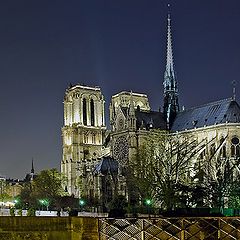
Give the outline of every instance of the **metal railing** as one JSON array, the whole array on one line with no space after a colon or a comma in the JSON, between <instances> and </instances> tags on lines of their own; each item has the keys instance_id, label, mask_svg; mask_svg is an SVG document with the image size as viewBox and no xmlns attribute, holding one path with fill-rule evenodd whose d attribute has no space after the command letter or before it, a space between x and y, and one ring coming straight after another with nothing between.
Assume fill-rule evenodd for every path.
<instances>
[{"instance_id":1,"label":"metal railing","mask_svg":"<svg viewBox=\"0 0 240 240\"><path fill-rule=\"evenodd\" d=\"M201 240L205 239L210 240L221 239L225 240L232 239L240 240L240 218L236 217L207 217L189 218L152 218L148 219L138 218L134 219L129 218L125 219L117 219L99 218L99 240L104 240L155 240L159 239L164 240Z\"/></svg>"}]
</instances>

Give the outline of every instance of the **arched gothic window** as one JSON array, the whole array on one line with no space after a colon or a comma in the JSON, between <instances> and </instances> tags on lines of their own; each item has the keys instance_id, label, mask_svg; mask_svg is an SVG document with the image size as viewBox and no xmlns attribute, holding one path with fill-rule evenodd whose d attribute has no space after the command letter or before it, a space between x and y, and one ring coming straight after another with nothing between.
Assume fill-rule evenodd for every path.
<instances>
[{"instance_id":1,"label":"arched gothic window","mask_svg":"<svg viewBox=\"0 0 240 240\"><path fill-rule=\"evenodd\" d=\"M234 136L231 140L231 157L239 157L240 155L240 145L239 138L235 136L235 138Z\"/></svg>"},{"instance_id":2,"label":"arched gothic window","mask_svg":"<svg viewBox=\"0 0 240 240\"><path fill-rule=\"evenodd\" d=\"M95 121L94 116L95 115L94 112L95 112L94 109L94 103L93 99L91 99L90 104L91 118L91 126L94 126L95 125Z\"/></svg>"},{"instance_id":3,"label":"arched gothic window","mask_svg":"<svg viewBox=\"0 0 240 240\"><path fill-rule=\"evenodd\" d=\"M83 124L86 125L87 125L87 105L85 97L83 100Z\"/></svg>"}]
</instances>

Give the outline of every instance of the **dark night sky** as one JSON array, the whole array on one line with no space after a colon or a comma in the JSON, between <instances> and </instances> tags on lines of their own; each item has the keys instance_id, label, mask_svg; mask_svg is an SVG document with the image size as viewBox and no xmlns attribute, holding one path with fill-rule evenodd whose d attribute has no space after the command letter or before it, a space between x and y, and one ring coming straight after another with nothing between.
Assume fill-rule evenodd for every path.
<instances>
[{"instance_id":1,"label":"dark night sky","mask_svg":"<svg viewBox=\"0 0 240 240\"><path fill-rule=\"evenodd\" d=\"M41 0L37 1L29 0L10 0L0 2L0 79L1 83L0 106L1 121L0 128L1 137L0 142L0 174L7 177L18 178L24 177L26 172L30 172L32 156L34 159L36 171L54 167L59 168L61 157L61 128L63 124L63 98L66 87L70 84L83 83L87 85L100 86L106 99L106 110L108 108L111 95L123 90L129 90L148 94L152 108L156 110L162 105L162 85L165 61L167 1L161 0L121 0L117 1L109 0ZM240 0L176 0L171 2L173 40L175 67L177 72L181 104L188 107L232 96L231 80L239 82L240 74ZM237 85L237 95L239 95L239 85Z\"/></svg>"}]
</instances>

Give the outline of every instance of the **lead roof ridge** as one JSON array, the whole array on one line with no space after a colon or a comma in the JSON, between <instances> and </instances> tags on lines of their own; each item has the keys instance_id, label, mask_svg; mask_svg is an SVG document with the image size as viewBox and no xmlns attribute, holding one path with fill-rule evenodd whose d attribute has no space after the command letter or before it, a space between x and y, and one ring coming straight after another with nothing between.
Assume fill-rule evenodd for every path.
<instances>
[{"instance_id":1,"label":"lead roof ridge","mask_svg":"<svg viewBox=\"0 0 240 240\"><path fill-rule=\"evenodd\" d=\"M183 111L178 112L181 113L196 109L208 106L215 104L217 104L221 103L225 101L232 102L236 102L236 100L234 100L230 97L228 98L226 98L214 101L213 102L209 102L204 104L192 107L189 108Z\"/></svg>"}]
</instances>

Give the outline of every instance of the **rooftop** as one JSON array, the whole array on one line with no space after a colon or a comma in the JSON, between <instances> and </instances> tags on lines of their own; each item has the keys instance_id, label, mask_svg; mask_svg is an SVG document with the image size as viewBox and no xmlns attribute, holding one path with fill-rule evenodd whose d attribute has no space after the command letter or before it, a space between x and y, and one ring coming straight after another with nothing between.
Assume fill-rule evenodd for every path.
<instances>
[{"instance_id":1,"label":"rooftop","mask_svg":"<svg viewBox=\"0 0 240 240\"><path fill-rule=\"evenodd\" d=\"M240 108L237 102L231 98L227 98L229 99L225 99L213 102L200 106L192 108L179 112L176 117L173 123L171 130L174 131L180 131L203 127L206 126L210 126L223 123L240 123Z\"/></svg>"}]
</instances>

